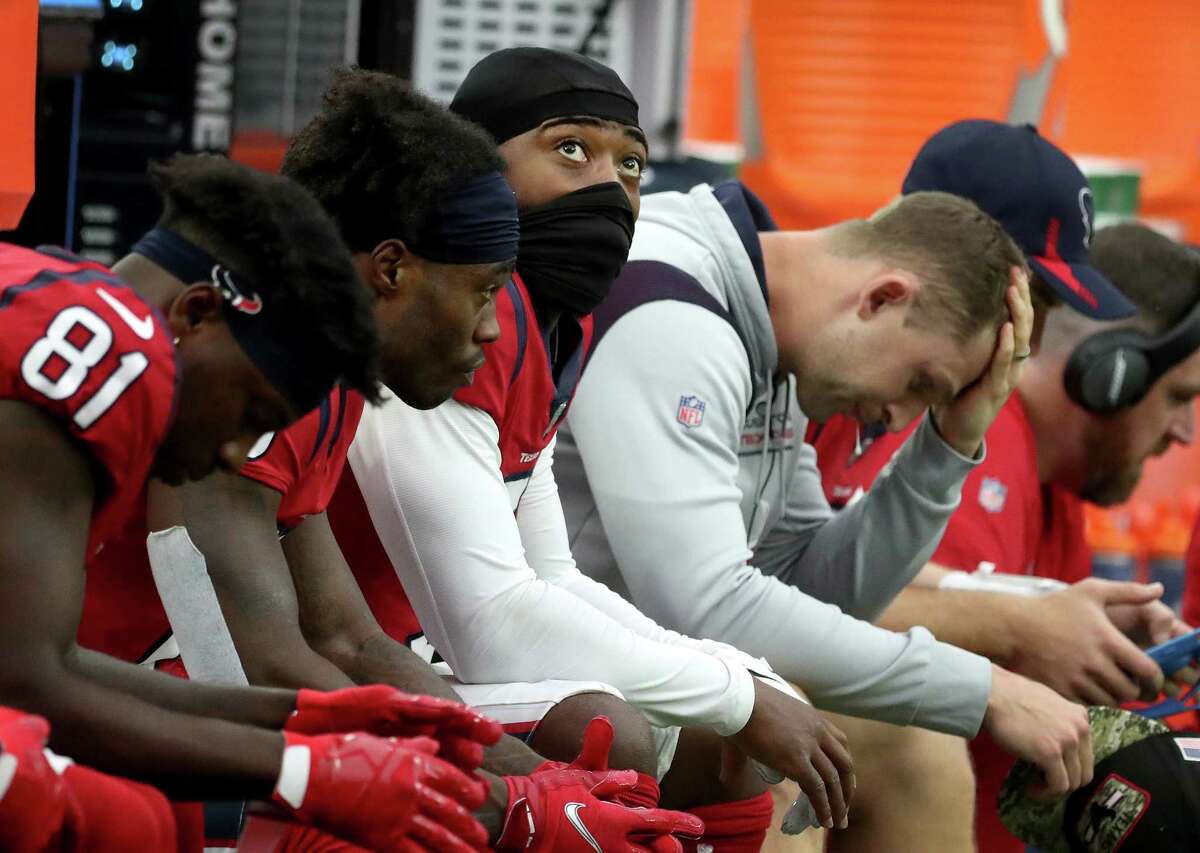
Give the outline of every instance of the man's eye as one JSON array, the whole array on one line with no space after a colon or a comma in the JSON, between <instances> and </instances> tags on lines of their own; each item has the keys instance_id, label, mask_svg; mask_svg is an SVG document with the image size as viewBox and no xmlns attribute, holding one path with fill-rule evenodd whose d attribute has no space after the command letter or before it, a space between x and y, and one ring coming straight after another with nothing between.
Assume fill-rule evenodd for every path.
<instances>
[{"instance_id":1,"label":"man's eye","mask_svg":"<svg viewBox=\"0 0 1200 853\"><path fill-rule=\"evenodd\" d=\"M631 176L640 178L642 176L643 166L642 162L638 158L632 157L627 157L622 162L622 169Z\"/></svg>"},{"instance_id":2,"label":"man's eye","mask_svg":"<svg viewBox=\"0 0 1200 853\"><path fill-rule=\"evenodd\" d=\"M565 140L557 144L556 149L566 157L575 162L586 162L586 155L581 144L574 140Z\"/></svg>"}]
</instances>

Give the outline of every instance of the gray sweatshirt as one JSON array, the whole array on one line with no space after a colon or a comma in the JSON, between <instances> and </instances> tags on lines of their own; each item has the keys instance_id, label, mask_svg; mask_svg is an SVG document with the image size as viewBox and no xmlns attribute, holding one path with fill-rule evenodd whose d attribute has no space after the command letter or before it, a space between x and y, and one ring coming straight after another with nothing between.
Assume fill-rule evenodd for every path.
<instances>
[{"instance_id":1,"label":"gray sweatshirt","mask_svg":"<svg viewBox=\"0 0 1200 853\"><path fill-rule=\"evenodd\" d=\"M919 427L865 497L835 517L823 497L813 449L803 441L807 420L795 402L794 379L777 375L777 351L770 323L758 231L773 227L766 209L737 182L644 198L629 263L604 306L596 314L594 349L559 440L555 469L576 559L582 570L625 592L643 612L671 629L728 643L767 659L779 674L803 687L819 705L834 711L970 737L979 729L992 683L986 659L937 641L923 628L893 634L847 615L838 608L873 619L926 563L959 499L961 483L974 464L944 443L927 420Z\"/></svg>"}]
</instances>

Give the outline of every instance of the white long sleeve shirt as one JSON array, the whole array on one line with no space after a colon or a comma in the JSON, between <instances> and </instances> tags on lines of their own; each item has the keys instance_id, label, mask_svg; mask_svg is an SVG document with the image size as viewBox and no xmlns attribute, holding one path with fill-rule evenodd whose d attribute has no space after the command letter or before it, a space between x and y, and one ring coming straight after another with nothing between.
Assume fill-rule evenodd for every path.
<instances>
[{"instance_id":1,"label":"white long sleeve shirt","mask_svg":"<svg viewBox=\"0 0 1200 853\"><path fill-rule=\"evenodd\" d=\"M750 672L729 655L718 654L720 645L693 640L660 627L624 599L579 572L571 556L552 468L553 442L542 451L531 477L516 488L501 475L498 425L486 412L453 400L431 411L415 410L394 397L365 413L348 458L376 531L431 642L460 679L474 684L552 679L602 681L614 686L655 725L703 725L728 735L743 728L752 711L754 690Z\"/></svg>"}]
</instances>

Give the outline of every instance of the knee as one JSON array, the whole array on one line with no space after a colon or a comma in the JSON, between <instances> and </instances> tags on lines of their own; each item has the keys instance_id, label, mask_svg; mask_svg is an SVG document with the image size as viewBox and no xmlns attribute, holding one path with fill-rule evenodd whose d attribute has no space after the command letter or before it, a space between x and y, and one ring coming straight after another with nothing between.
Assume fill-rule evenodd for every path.
<instances>
[{"instance_id":1,"label":"knee","mask_svg":"<svg viewBox=\"0 0 1200 853\"><path fill-rule=\"evenodd\" d=\"M610 720L614 728L614 740L609 756L609 766L615 769L631 769L654 776L657 769L657 752L650 724L640 712L623 700L606 693L584 693L571 696L555 705L538 726L531 741L532 748L543 756L554 760L570 762L577 756L581 748L584 729L593 717L602 715Z\"/></svg>"},{"instance_id":2,"label":"knee","mask_svg":"<svg viewBox=\"0 0 1200 853\"><path fill-rule=\"evenodd\" d=\"M895 774L898 766L901 784L930 788L959 791L974 789L974 775L965 739L912 727L894 730L893 753L890 761L886 756L886 749L878 751L868 759L889 766Z\"/></svg>"},{"instance_id":3,"label":"knee","mask_svg":"<svg viewBox=\"0 0 1200 853\"><path fill-rule=\"evenodd\" d=\"M950 796L962 793L974 793L974 776L965 740L913 727L900 727L882 723L838 717L834 721L848 734L861 790L883 792L892 797L928 797L935 791L940 796Z\"/></svg>"}]
</instances>

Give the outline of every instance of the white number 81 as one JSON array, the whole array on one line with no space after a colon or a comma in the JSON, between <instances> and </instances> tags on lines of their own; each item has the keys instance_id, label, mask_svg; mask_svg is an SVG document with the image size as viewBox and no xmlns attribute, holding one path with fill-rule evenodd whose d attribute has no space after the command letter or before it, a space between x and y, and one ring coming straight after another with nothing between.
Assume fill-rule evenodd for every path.
<instances>
[{"instance_id":1,"label":"white number 81","mask_svg":"<svg viewBox=\"0 0 1200 853\"><path fill-rule=\"evenodd\" d=\"M91 310L82 306L70 306L59 312L48 326L45 335L32 345L20 363L22 376L28 385L52 400L64 400L74 395L85 381L91 369L101 361L111 348L113 333L108 324ZM77 410L74 420L80 429L87 429L116 402L119 397L148 367L148 359L142 352L131 352L120 356L119 366L93 396ZM49 360L57 354L68 366L56 380L52 380L42 372ZM82 349L66 338L78 324L92 334Z\"/></svg>"}]
</instances>

